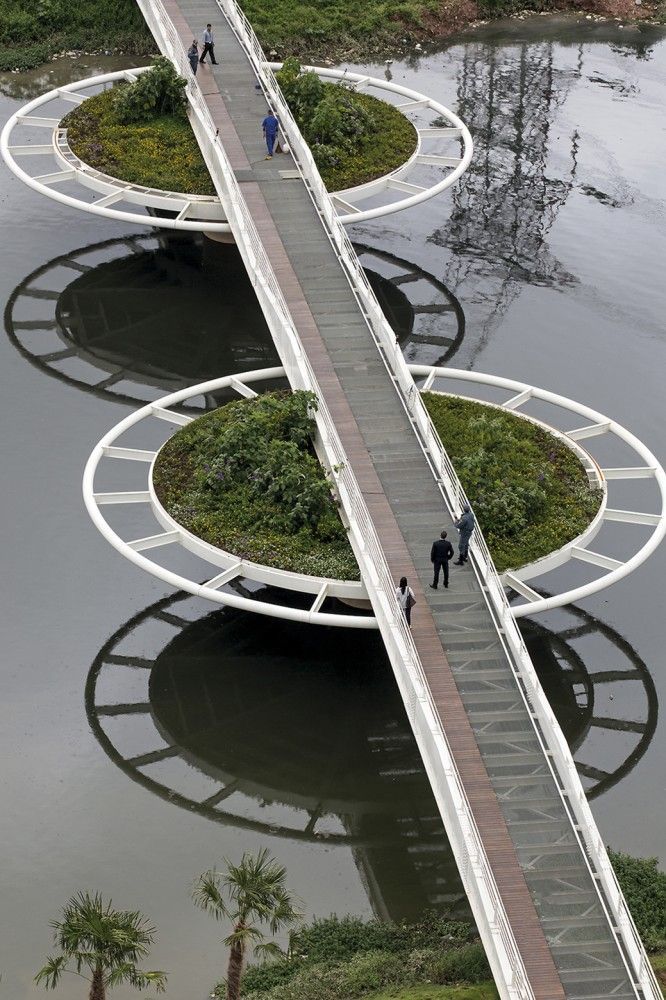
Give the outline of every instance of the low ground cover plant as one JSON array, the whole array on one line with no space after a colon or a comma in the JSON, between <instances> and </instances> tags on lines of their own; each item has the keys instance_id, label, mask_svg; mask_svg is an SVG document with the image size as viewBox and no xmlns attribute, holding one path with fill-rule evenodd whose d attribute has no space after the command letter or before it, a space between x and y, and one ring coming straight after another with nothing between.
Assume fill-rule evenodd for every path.
<instances>
[{"instance_id":1,"label":"low ground cover plant","mask_svg":"<svg viewBox=\"0 0 666 1000\"><path fill-rule=\"evenodd\" d=\"M312 448L314 396L305 392L272 392L251 400L236 400L196 420L172 437L160 452L154 471L155 488L162 503L182 526L211 543L244 558L267 565L319 576L358 580L358 569L333 497L330 484Z\"/></svg>"},{"instance_id":2,"label":"low ground cover plant","mask_svg":"<svg viewBox=\"0 0 666 1000\"><path fill-rule=\"evenodd\" d=\"M185 113L183 89L186 81L180 79L168 61L159 57L150 71L140 76L135 84L123 84L89 98L63 119L71 148L85 163L121 180L164 190L203 195L215 195L215 189Z\"/></svg>"},{"instance_id":3,"label":"low ground cover plant","mask_svg":"<svg viewBox=\"0 0 666 1000\"><path fill-rule=\"evenodd\" d=\"M540 427L516 416L478 403L433 393L424 393L424 402L474 509L497 568L501 572L539 559L576 537L586 528L599 509L601 492L590 487L585 470L571 449Z\"/></svg>"},{"instance_id":4,"label":"low ground cover plant","mask_svg":"<svg viewBox=\"0 0 666 1000\"><path fill-rule=\"evenodd\" d=\"M408 159L416 149L416 131L410 121L396 108L371 96L357 93L344 84L324 83L313 71L303 72L297 58L288 57L277 75L280 87L301 131L309 146L327 188L332 191L342 190L373 179L394 170Z\"/></svg>"},{"instance_id":5,"label":"low ground cover plant","mask_svg":"<svg viewBox=\"0 0 666 1000\"><path fill-rule=\"evenodd\" d=\"M173 436L163 448L155 466L154 482L160 501L180 524L205 540L240 557L287 570L340 579L359 579L359 572L326 477L310 442L314 426L309 411L314 399L307 393L268 393L254 400L237 400L197 420ZM521 565L548 554L579 534L599 510L599 491L590 489L584 469L570 449L537 425L477 403L429 393L424 395L426 405L468 493L499 571Z\"/></svg>"},{"instance_id":6,"label":"low ground cover plant","mask_svg":"<svg viewBox=\"0 0 666 1000\"><path fill-rule=\"evenodd\" d=\"M77 50L89 52L119 49L126 53L142 54L155 52L156 46L135 0L106 0L103 4L95 0L39 0L29 4L22 0L0 0L0 71L31 69L51 59L55 54L64 50Z\"/></svg>"},{"instance_id":7,"label":"low ground cover plant","mask_svg":"<svg viewBox=\"0 0 666 1000\"><path fill-rule=\"evenodd\" d=\"M185 112L185 80L179 77L168 60L158 56L151 69L132 84L123 83L89 99L62 119L72 150L87 164L122 180L161 189L201 195L215 195L214 187ZM369 95L354 93L346 86L321 82L314 73L301 74L298 60L288 60L281 76L301 129L309 143L325 184L333 191L363 183L399 167L416 149L416 132L410 121L396 108ZM257 125L257 143L260 147L259 123Z\"/></svg>"},{"instance_id":8,"label":"low ground cover plant","mask_svg":"<svg viewBox=\"0 0 666 1000\"><path fill-rule=\"evenodd\" d=\"M653 953L666 953L666 872L659 869L659 861L657 857L641 858L610 850L609 856L636 925L647 951ZM663 954L658 964L666 973L666 954Z\"/></svg>"}]
</instances>

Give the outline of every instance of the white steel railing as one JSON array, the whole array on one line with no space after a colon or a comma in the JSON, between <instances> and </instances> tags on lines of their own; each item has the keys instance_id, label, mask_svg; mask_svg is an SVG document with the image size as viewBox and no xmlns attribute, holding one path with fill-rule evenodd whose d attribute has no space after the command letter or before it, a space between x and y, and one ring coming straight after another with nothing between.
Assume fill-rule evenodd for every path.
<instances>
[{"instance_id":1,"label":"white steel railing","mask_svg":"<svg viewBox=\"0 0 666 1000\"><path fill-rule=\"evenodd\" d=\"M475 569L540 742L577 838L590 873L635 990L651 1000L661 1000L662 994L619 885L578 776L570 750L542 688L517 626L515 618L483 537L477 528L472 547ZM394 379L437 480L450 513L458 512L467 501L463 488L434 428L396 340L355 253L351 242L334 209L310 152L291 114L250 23L234 0L216 0L247 54L273 108L278 113L294 159L364 314L383 358ZM463 159L451 181L466 169L468 160ZM466 131L464 123L451 114L452 123ZM417 194L410 204L423 200ZM466 150L471 158L471 144ZM375 607L381 628L382 621Z\"/></svg>"},{"instance_id":2,"label":"white steel railing","mask_svg":"<svg viewBox=\"0 0 666 1000\"><path fill-rule=\"evenodd\" d=\"M160 0L139 0L140 6L159 44L189 82L192 124L258 296L292 387L314 391L319 401L316 416L321 448L333 475L350 528L350 539L360 566L405 705L437 801L454 848L463 883L468 894L501 995L509 1000L535 1000L534 996L450 747L444 732L413 639L395 597L395 585L360 487L347 461L333 420L323 400L315 375L301 347L287 305L221 142L217 136L217 129L187 64L185 50ZM326 205L332 219L335 214L326 195Z\"/></svg>"},{"instance_id":3,"label":"white steel railing","mask_svg":"<svg viewBox=\"0 0 666 1000\"><path fill-rule=\"evenodd\" d=\"M182 43L160 0L137 0L158 43L188 80L192 124L292 386L313 391L320 401L316 416L323 452L335 479L343 507L350 524L350 537L439 808L442 814L500 993L511 1000L534 996L461 780L431 694L414 642L395 599L395 585L361 490L349 466L334 423L324 403L314 373L300 345L290 313L204 99L189 68ZM486 546L478 531L473 548L474 565L510 660L574 829L581 826L594 882L616 938L637 996L660 1000L661 993L624 900L590 810L569 749L542 690ZM391 371L424 450L431 463L451 513L466 501L462 487L431 423L400 350L328 196L311 155L287 107L250 24L234 0L216 0L253 65L273 108L278 111L295 161L369 325L387 368Z\"/></svg>"}]
</instances>

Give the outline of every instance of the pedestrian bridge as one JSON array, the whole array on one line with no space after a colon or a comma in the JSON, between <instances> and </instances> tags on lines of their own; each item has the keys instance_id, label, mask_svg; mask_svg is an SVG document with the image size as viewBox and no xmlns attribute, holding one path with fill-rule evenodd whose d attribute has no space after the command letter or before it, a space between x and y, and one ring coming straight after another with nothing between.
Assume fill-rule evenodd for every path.
<instances>
[{"instance_id":1,"label":"pedestrian bridge","mask_svg":"<svg viewBox=\"0 0 666 1000\"><path fill-rule=\"evenodd\" d=\"M429 552L434 530L450 526L466 497L433 429L392 332L376 300L247 20L232 0L138 0L159 47L188 79L192 124L291 385L317 393L318 449L332 472L356 557L502 998L547 1000L656 999L661 995L611 867L565 740L542 691L482 537L475 538L469 567L457 573L449 590L430 591ZM219 66L191 75L185 49L207 21L213 24ZM265 162L259 129L268 102L279 114L291 153ZM410 633L394 599L395 579L407 575L417 597Z\"/></svg>"}]
</instances>

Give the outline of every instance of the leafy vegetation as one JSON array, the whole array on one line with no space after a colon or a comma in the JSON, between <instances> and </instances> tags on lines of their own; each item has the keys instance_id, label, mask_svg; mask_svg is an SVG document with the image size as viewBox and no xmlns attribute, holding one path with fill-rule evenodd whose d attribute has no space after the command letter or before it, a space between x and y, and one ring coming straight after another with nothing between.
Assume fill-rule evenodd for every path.
<instances>
[{"instance_id":1,"label":"leafy vegetation","mask_svg":"<svg viewBox=\"0 0 666 1000\"><path fill-rule=\"evenodd\" d=\"M638 858L619 852L609 851L609 856L633 917L646 949L650 952L666 951L666 873L658 869L658 858ZM662 961L662 967L666 967L666 962Z\"/></svg>"},{"instance_id":2,"label":"leafy vegetation","mask_svg":"<svg viewBox=\"0 0 666 1000\"><path fill-rule=\"evenodd\" d=\"M275 943L265 941L264 926L268 926L272 935L296 921L298 915L292 898L285 885L286 869L270 856L268 850L262 849L255 855L244 853L239 866L226 861L226 872L210 870L202 874L196 882L192 894L195 904L218 920L230 920L233 925L232 932L223 940L229 951L227 978L223 987L227 1000L239 1000L244 959L248 947L253 946L255 954L271 955L280 952Z\"/></svg>"},{"instance_id":3,"label":"leafy vegetation","mask_svg":"<svg viewBox=\"0 0 666 1000\"><path fill-rule=\"evenodd\" d=\"M252 400L236 400L195 421L170 438L160 453L154 469L154 486L163 505L180 524L203 539L240 557L271 566L326 577L358 579L358 569L326 477L310 443L315 424L310 411L317 403L309 392L273 392Z\"/></svg>"},{"instance_id":4,"label":"leafy vegetation","mask_svg":"<svg viewBox=\"0 0 666 1000\"><path fill-rule=\"evenodd\" d=\"M184 78L180 77L170 60L162 56L154 58L152 67L137 78L135 82L114 91L114 109L120 121L124 124L150 121L157 117L176 114L185 108L187 101L185 92L186 82Z\"/></svg>"},{"instance_id":5,"label":"leafy vegetation","mask_svg":"<svg viewBox=\"0 0 666 1000\"><path fill-rule=\"evenodd\" d=\"M520 566L545 556L581 533L597 513L601 497L600 491L590 488L585 470L570 448L540 427L514 415L473 402L433 393L424 393L424 402L465 489L499 571Z\"/></svg>"},{"instance_id":6,"label":"leafy vegetation","mask_svg":"<svg viewBox=\"0 0 666 1000\"><path fill-rule=\"evenodd\" d=\"M392 106L369 95L358 94L343 84L323 83L314 72L301 72L300 61L290 56L277 75L278 82L303 135L308 143L326 186L331 191L342 190L373 179L395 169L411 156L416 147L416 132L410 121Z\"/></svg>"},{"instance_id":7,"label":"leafy vegetation","mask_svg":"<svg viewBox=\"0 0 666 1000\"><path fill-rule=\"evenodd\" d=\"M185 82L176 74L168 60L158 57L153 68L132 84L123 84L87 100L68 114L63 121L71 148L85 163L120 179L147 186L195 194L215 194L215 189L183 108ZM411 122L396 108L369 95L357 94L345 86L321 83L314 73L301 74L298 60L289 60L283 78L300 125L309 142L328 190L338 190L371 180L398 167L415 151L417 134Z\"/></svg>"},{"instance_id":8,"label":"leafy vegetation","mask_svg":"<svg viewBox=\"0 0 666 1000\"><path fill-rule=\"evenodd\" d=\"M85 892L80 892L68 901L62 912L62 919L53 921L54 941L62 954L50 957L35 977L35 981L44 985L46 989L55 989L66 973L77 976L89 983L89 1000L105 1000L107 991L125 984L140 990L153 986L157 992L165 992L166 974L160 971L145 972L137 968L137 963L147 955L155 933L143 915L137 911L119 911L114 909L111 901L105 903L99 894L91 895Z\"/></svg>"},{"instance_id":9,"label":"leafy vegetation","mask_svg":"<svg viewBox=\"0 0 666 1000\"><path fill-rule=\"evenodd\" d=\"M498 1000L499 995L493 982L489 981L478 985L470 986L444 986L422 985L392 990L378 994L374 994L367 1000Z\"/></svg>"},{"instance_id":10,"label":"leafy vegetation","mask_svg":"<svg viewBox=\"0 0 666 1000\"><path fill-rule=\"evenodd\" d=\"M252 561L301 573L358 580L358 570L326 478L309 441L313 425L306 411L312 400L308 394L271 393L254 400L233 402L197 420L173 436L162 450L155 467L155 485L162 504L181 525L210 543ZM589 487L585 471L571 450L538 426L509 413L492 410L482 404L429 393L423 399L462 480L499 570L522 565L547 554L581 533L599 509L599 493Z\"/></svg>"},{"instance_id":11,"label":"leafy vegetation","mask_svg":"<svg viewBox=\"0 0 666 1000\"><path fill-rule=\"evenodd\" d=\"M390 922L364 921L351 917L317 920L311 925L291 934L288 954L280 960L248 969L243 981L243 997L252 1000L341 1000L372 996L381 990L397 991L415 988L423 984L483 983L489 978L489 969L475 930L471 925L429 913L417 924L398 924Z\"/></svg>"},{"instance_id":12,"label":"leafy vegetation","mask_svg":"<svg viewBox=\"0 0 666 1000\"><path fill-rule=\"evenodd\" d=\"M92 97L77 107L63 119L63 127L67 127L69 145L85 163L121 180L164 190L204 195L215 195L215 189L183 108L168 114L156 114L148 120L126 123L123 115L135 113L130 99L129 110L124 96L142 81L141 77L136 85L122 84Z\"/></svg>"},{"instance_id":13,"label":"leafy vegetation","mask_svg":"<svg viewBox=\"0 0 666 1000\"><path fill-rule=\"evenodd\" d=\"M44 63L63 50L95 51L109 49L118 49L127 53L143 54L155 52L155 44L138 7L132 0L105 0L104 4L95 0L38 0L30 5L22 0L0 0L0 72L14 69L27 70Z\"/></svg>"}]
</instances>

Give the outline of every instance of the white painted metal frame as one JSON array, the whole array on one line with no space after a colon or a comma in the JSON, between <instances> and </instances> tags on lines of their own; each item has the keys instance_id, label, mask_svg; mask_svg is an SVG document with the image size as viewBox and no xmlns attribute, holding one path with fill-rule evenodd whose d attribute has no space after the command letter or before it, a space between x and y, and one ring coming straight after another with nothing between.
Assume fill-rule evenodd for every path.
<instances>
[{"instance_id":1,"label":"white painted metal frame","mask_svg":"<svg viewBox=\"0 0 666 1000\"><path fill-rule=\"evenodd\" d=\"M191 101L193 126L238 245L292 386L314 391L321 403L316 414L320 451L333 474L350 528L350 539L379 624L400 692L435 795L500 994L505 1000L535 1000L533 993L442 724L433 702L416 647L395 598L394 583L361 490L347 462L334 422L323 401L316 377L303 351L280 287L202 95L193 86ZM482 561L472 552L472 569L477 573L526 702L574 832L585 844L590 871L613 933L617 936L636 996L642 990L645 1000L661 1000L661 993L597 829L566 741L544 694L487 551ZM222 9L244 48L274 107L279 110L295 161L357 298L422 444L442 487L443 498L454 510L461 487L439 441L395 339L328 196L308 148L272 79L265 71L263 53L250 24L234 0L226 0ZM137 0L160 49L171 58L182 73L187 71L186 51L160 0Z\"/></svg>"},{"instance_id":2,"label":"white painted metal frame","mask_svg":"<svg viewBox=\"0 0 666 1000\"><path fill-rule=\"evenodd\" d=\"M634 451L640 464L626 468L601 468L592 455L589 456L602 480L605 493L607 480L654 480L660 496L660 509L654 512L611 509L604 500L598 515L585 533L554 553L517 570L502 574L501 581L527 599L527 603L511 607L514 617L530 615L575 602L592 595L620 580L639 567L659 545L666 533L666 473L657 458L638 438L617 422L585 405L555 393L508 378L450 368L410 365L409 369L414 378L425 377L420 391L431 390L436 380L445 379L486 385L508 390L510 394L503 403L489 404L517 413L532 400L546 402L584 419L584 424L559 434L571 446L583 441L587 444L607 435L613 436ZM624 523L653 528L650 536L631 558L621 561L588 549L603 523ZM596 579L582 586L544 598L524 582L549 571L572 559L582 561L608 571ZM556 429L546 425L551 432L558 433Z\"/></svg>"},{"instance_id":3,"label":"white painted metal frame","mask_svg":"<svg viewBox=\"0 0 666 1000\"><path fill-rule=\"evenodd\" d=\"M154 490L152 472L158 452L152 449L130 448L118 443L127 431L147 421L157 419L182 427L192 421L193 417L172 409L186 400L228 388L243 397L257 395L250 387L253 383L284 377L284 368L261 369L216 379L172 393L142 407L113 427L96 446L87 463L83 480L84 501L93 521L104 537L121 554L165 583L216 603L270 616L308 623L356 628L377 628L375 617L320 611L326 597L338 597L356 601L367 600L365 586L360 582L320 578L260 565L224 551L204 541L182 527L164 509ZM136 491L119 490L100 492L95 489L95 478L100 463L107 459L144 463L148 466L146 488ZM110 526L102 510L109 505L128 505L137 503L148 505L157 521L157 533L140 538L124 539ZM168 570L143 553L151 549L178 543L208 564L207 573L213 565L219 570L203 584ZM293 608L267 600L251 599L220 589L239 578L300 593L314 594L314 600L309 609Z\"/></svg>"},{"instance_id":4,"label":"white painted metal frame","mask_svg":"<svg viewBox=\"0 0 666 1000\"><path fill-rule=\"evenodd\" d=\"M577 456L590 478L603 491L599 511L586 530L556 551L535 562L501 575L501 582L531 600L511 608L515 617L530 616L544 610L572 603L580 598L580 587L544 598L524 582L547 572L573 559L586 560L596 565L609 558L588 549L604 522L623 522L652 526L655 532L666 519L666 492L663 488L661 513L628 512L609 509L607 505L607 485L604 473L594 459L578 442L578 438L588 439L592 436L580 431L563 432L551 425L519 411L530 399L557 403L558 408L578 414L594 412L572 400L510 379L456 369L410 364L409 371L416 378L426 378L420 391L440 391L433 387L438 379L496 386L507 389L511 394L503 404L481 401L484 405L513 412L518 417L536 424L565 443ZM94 493L86 496L86 502L95 501L100 505L148 501L160 527L180 544L209 563L217 565L224 571L216 581L211 599L226 603L216 588L239 576L261 583L317 596L309 612L316 614L327 596L353 601L367 601L367 593L362 583L320 578L281 570L242 560L199 539L176 522L163 507L155 493L152 482L153 458L148 467L146 489L137 494L120 490L106 496ZM168 418L176 427L193 418L172 413L170 408L204 394L230 388L242 395L254 394L247 384L285 376L284 369L258 369L235 376L228 376L196 385L156 400L137 410L130 424L126 419L106 434L103 440L103 456L123 458L133 457L115 444L129 427L156 417ZM637 439L616 422L603 418L588 426L605 429L597 433L611 433L632 447ZM625 575L645 560L656 545L653 532L650 549L643 545L626 570L627 561L620 567ZM601 590L618 580L619 569L615 567L588 586ZM182 577L180 587L191 592L194 586L199 593L200 583ZM136 552L136 544L111 539L105 535L125 555L127 545ZM151 560L151 572L160 577L164 570ZM660 470L661 482L666 482L666 476L658 463L645 468ZM364 627L377 627L376 618L370 617ZM650 454L639 441L641 458ZM259 603L253 608L261 614L263 605ZM149 454L158 453L141 452L147 463ZM337 616L336 623L347 624ZM316 615L311 621L320 622Z\"/></svg>"},{"instance_id":5,"label":"white painted metal frame","mask_svg":"<svg viewBox=\"0 0 666 1000\"><path fill-rule=\"evenodd\" d=\"M85 163L71 149L59 117L41 113L46 106L55 102L82 103L91 95L83 92L119 81L132 82L150 66L99 75L54 89L31 101L12 115L0 134L0 153L14 174L31 188L63 204L106 217L159 228L226 233L230 232L219 197L158 190L114 178ZM343 223L357 222L398 211L437 194L454 182L471 160L471 138L467 129L446 107L422 94L377 78L320 67L308 67L322 78L343 81L353 89L374 90L407 99L399 108L419 107L450 122L450 127L416 127L417 145L411 157L395 170L371 182L335 193L331 197ZM51 143L39 144L12 144L12 133L20 126L50 130ZM420 165L437 166L449 173L435 184L421 185L405 180ZM53 156L58 169L32 176L17 161L29 156ZM365 210L358 207L359 202L397 190L410 190L411 197L388 201L381 207ZM58 190L58 184L72 181L101 196L92 202ZM175 218L147 217L122 207L123 204L177 213ZM450 156L451 141L463 142L463 156ZM195 81L188 64L186 76L189 83L186 93L191 101ZM281 63L272 63L270 69L280 69ZM439 152L443 141L445 152Z\"/></svg>"},{"instance_id":6,"label":"white painted metal frame","mask_svg":"<svg viewBox=\"0 0 666 1000\"><path fill-rule=\"evenodd\" d=\"M32 113L55 101L67 101L72 104L81 104L91 95L80 92L124 79L130 82L150 67L103 74L57 88L44 94L25 105L9 118L0 135L0 154L13 173L32 189L62 204L104 217L140 225L199 232L203 230L212 232L229 233L228 222L219 222L220 207L218 198L155 190L115 179L83 163L67 146L64 130L60 128L60 119ZM21 126L49 129L49 143L13 145L11 139L14 129ZM58 170L32 176L17 161L27 156L54 157ZM76 181L84 188L102 196L90 203L58 189L59 183ZM175 218L154 217L113 206L122 202L135 206L148 207L177 213Z\"/></svg>"},{"instance_id":7,"label":"white painted metal frame","mask_svg":"<svg viewBox=\"0 0 666 1000\"><path fill-rule=\"evenodd\" d=\"M402 99L394 105L404 113L418 110L432 116L431 120L442 119L448 122L448 126L414 124L417 134L417 146L411 157L403 164L390 173L367 183L329 194L342 224L358 223L402 211L437 195L455 183L471 162L473 147L471 135L463 122L452 111L436 100L411 89L386 80L344 70L304 65L303 71L314 71L321 79L337 81L358 92L376 91L380 94L389 94ZM424 185L407 179L419 166L433 166L448 171L437 183ZM387 200L384 204L365 209L358 207L361 202L397 191L407 192L407 197L396 200ZM281 68L282 63L268 63L267 68L272 74ZM462 143L462 154L451 155L457 141ZM223 0L217 0L219 6L227 13ZM274 102L275 94L272 90L269 94L270 103Z\"/></svg>"}]
</instances>

